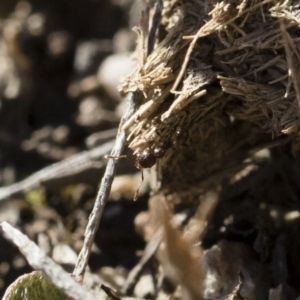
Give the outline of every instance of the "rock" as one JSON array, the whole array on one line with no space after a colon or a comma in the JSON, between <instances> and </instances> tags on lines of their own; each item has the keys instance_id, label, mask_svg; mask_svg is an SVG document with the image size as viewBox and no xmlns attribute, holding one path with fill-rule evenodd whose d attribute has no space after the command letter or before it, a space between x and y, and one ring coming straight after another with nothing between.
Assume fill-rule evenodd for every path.
<instances>
[{"instance_id":1,"label":"rock","mask_svg":"<svg viewBox=\"0 0 300 300\"><path fill-rule=\"evenodd\" d=\"M119 101L122 99L119 92L118 93L117 87L119 84L121 79L133 71L136 67L136 63L132 60L128 54L115 54L106 58L100 67L97 76L100 83L103 87L109 96L113 99Z\"/></svg>"}]
</instances>

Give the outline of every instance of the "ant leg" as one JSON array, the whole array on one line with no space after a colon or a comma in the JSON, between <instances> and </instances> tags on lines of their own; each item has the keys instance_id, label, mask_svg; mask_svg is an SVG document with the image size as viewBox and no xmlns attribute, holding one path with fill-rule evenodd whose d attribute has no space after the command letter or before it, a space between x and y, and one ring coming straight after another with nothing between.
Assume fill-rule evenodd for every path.
<instances>
[{"instance_id":1,"label":"ant leg","mask_svg":"<svg viewBox=\"0 0 300 300\"><path fill-rule=\"evenodd\" d=\"M105 158L108 159L113 159L117 160L122 158L126 158L129 156L125 155L115 156L109 155L105 155Z\"/></svg>"},{"instance_id":2,"label":"ant leg","mask_svg":"<svg viewBox=\"0 0 300 300\"><path fill-rule=\"evenodd\" d=\"M140 169L141 173L141 181L134 195L133 200L135 201L137 200L140 188L142 185L144 181L143 169L142 168Z\"/></svg>"}]
</instances>

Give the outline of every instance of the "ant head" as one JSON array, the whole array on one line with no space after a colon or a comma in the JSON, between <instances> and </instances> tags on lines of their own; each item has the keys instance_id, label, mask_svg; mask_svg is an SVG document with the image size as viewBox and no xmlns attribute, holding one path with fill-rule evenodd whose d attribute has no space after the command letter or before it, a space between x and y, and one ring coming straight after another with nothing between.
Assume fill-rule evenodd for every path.
<instances>
[{"instance_id":1,"label":"ant head","mask_svg":"<svg viewBox=\"0 0 300 300\"><path fill-rule=\"evenodd\" d=\"M177 143L181 143L181 144L186 142L189 136L189 135L187 130L179 126L178 126L175 131L175 138Z\"/></svg>"}]
</instances>

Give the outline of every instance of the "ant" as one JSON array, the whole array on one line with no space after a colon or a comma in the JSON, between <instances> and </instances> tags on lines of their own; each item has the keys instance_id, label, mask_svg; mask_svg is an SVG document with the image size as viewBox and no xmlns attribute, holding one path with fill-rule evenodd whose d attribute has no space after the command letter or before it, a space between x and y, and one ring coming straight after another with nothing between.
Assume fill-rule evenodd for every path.
<instances>
[{"instance_id":1,"label":"ant","mask_svg":"<svg viewBox=\"0 0 300 300\"><path fill-rule=\"evenodd\" d=\"M140 169L150 168L156 164L157 159L162 158L163 158L168 150L172 147L177 144L178 141L182 141L187 139L187 132L182 129L183 128L178 127L177 129L176 127L175 133L176 141L173 141L169 140L165 141L159 146L157 146L153 148L148 147L150 148L145 149L142 153L137 156L135 166Z\"/></svg>"},{"instance_id":2,"label":"ant","mask_svg":"<svg viewBox=\"0 0 300 300\"><path fill-rule=\"evenodd\" d=\"M157 146L154 148L149 148L145 149L142 153L137 156L136 160L136 164L135 164L139 169L150 168L155 165L158 158L163 158L168 149L170 149L173 145L174 144L170 141L165 141L161 146Z\"/></svg>"},{"instance_id":3,"label":"ant","mask_svg":"<svg viewBox=\"0 0 300 300\"><path fill-rule=\"evenodd\" d=\"M174 141L169 140L165 141L160 145L153 148L149 147L139 154L136 158L135 166L139 169L141 170L142 181L141 182L134 195L133 199L135 200L137 199L140 187L144 180L143 169L145 169L150 168L156 164L157 160L158 159L163 158L168 150L177 144L179 143L177 142L183 143L187 140L188 136L188 132L180 127L177 127L174 133L175 137ZM106 158L118 159L124 157L126 157L126 155L122 155L118 157L114 157L107 154Z\"/></svg>"},{"instance_id":4,"label":"ant","mask_svg":"<svg viewBox=\"0 0 300 300\"><path fill-rule=\"evenodd\" d=\"M142 180L134 195L134 200L136 200L138 196L139 190L144 180L143 169L150 168L155 165L158 158L163 158L165 154L173 145L174 144L170 141L165 141L161 146L157 146L153 148L148 147L150 148L145 149L142 153L137 156L136 159L135 165L141 172Z\"/></svg>"}]
</instances>

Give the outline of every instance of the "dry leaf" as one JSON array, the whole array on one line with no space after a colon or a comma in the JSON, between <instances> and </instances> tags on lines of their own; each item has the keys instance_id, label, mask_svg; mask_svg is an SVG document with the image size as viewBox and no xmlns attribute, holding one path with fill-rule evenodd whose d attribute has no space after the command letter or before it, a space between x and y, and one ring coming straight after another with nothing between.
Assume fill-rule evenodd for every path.
<instances>
[{"instance_id":1,"label":"dry leaf","mask_svg":"<svg viewBox=\"0 0 300 300\"><path fill-rule=\"evenodd\" d=\"M158 255L164 271L165 275L175 283L181 285L182 295L182 299L189 300L198 300L203 299L203 293L202 288L204 276L200 263L202 252L199 247L193 247L188 240L184 238L181 232L171 224L171 218L164 205L162 203L160 209L162 213L163 221L164 237Z\"/></svg>"}]
</instances>

